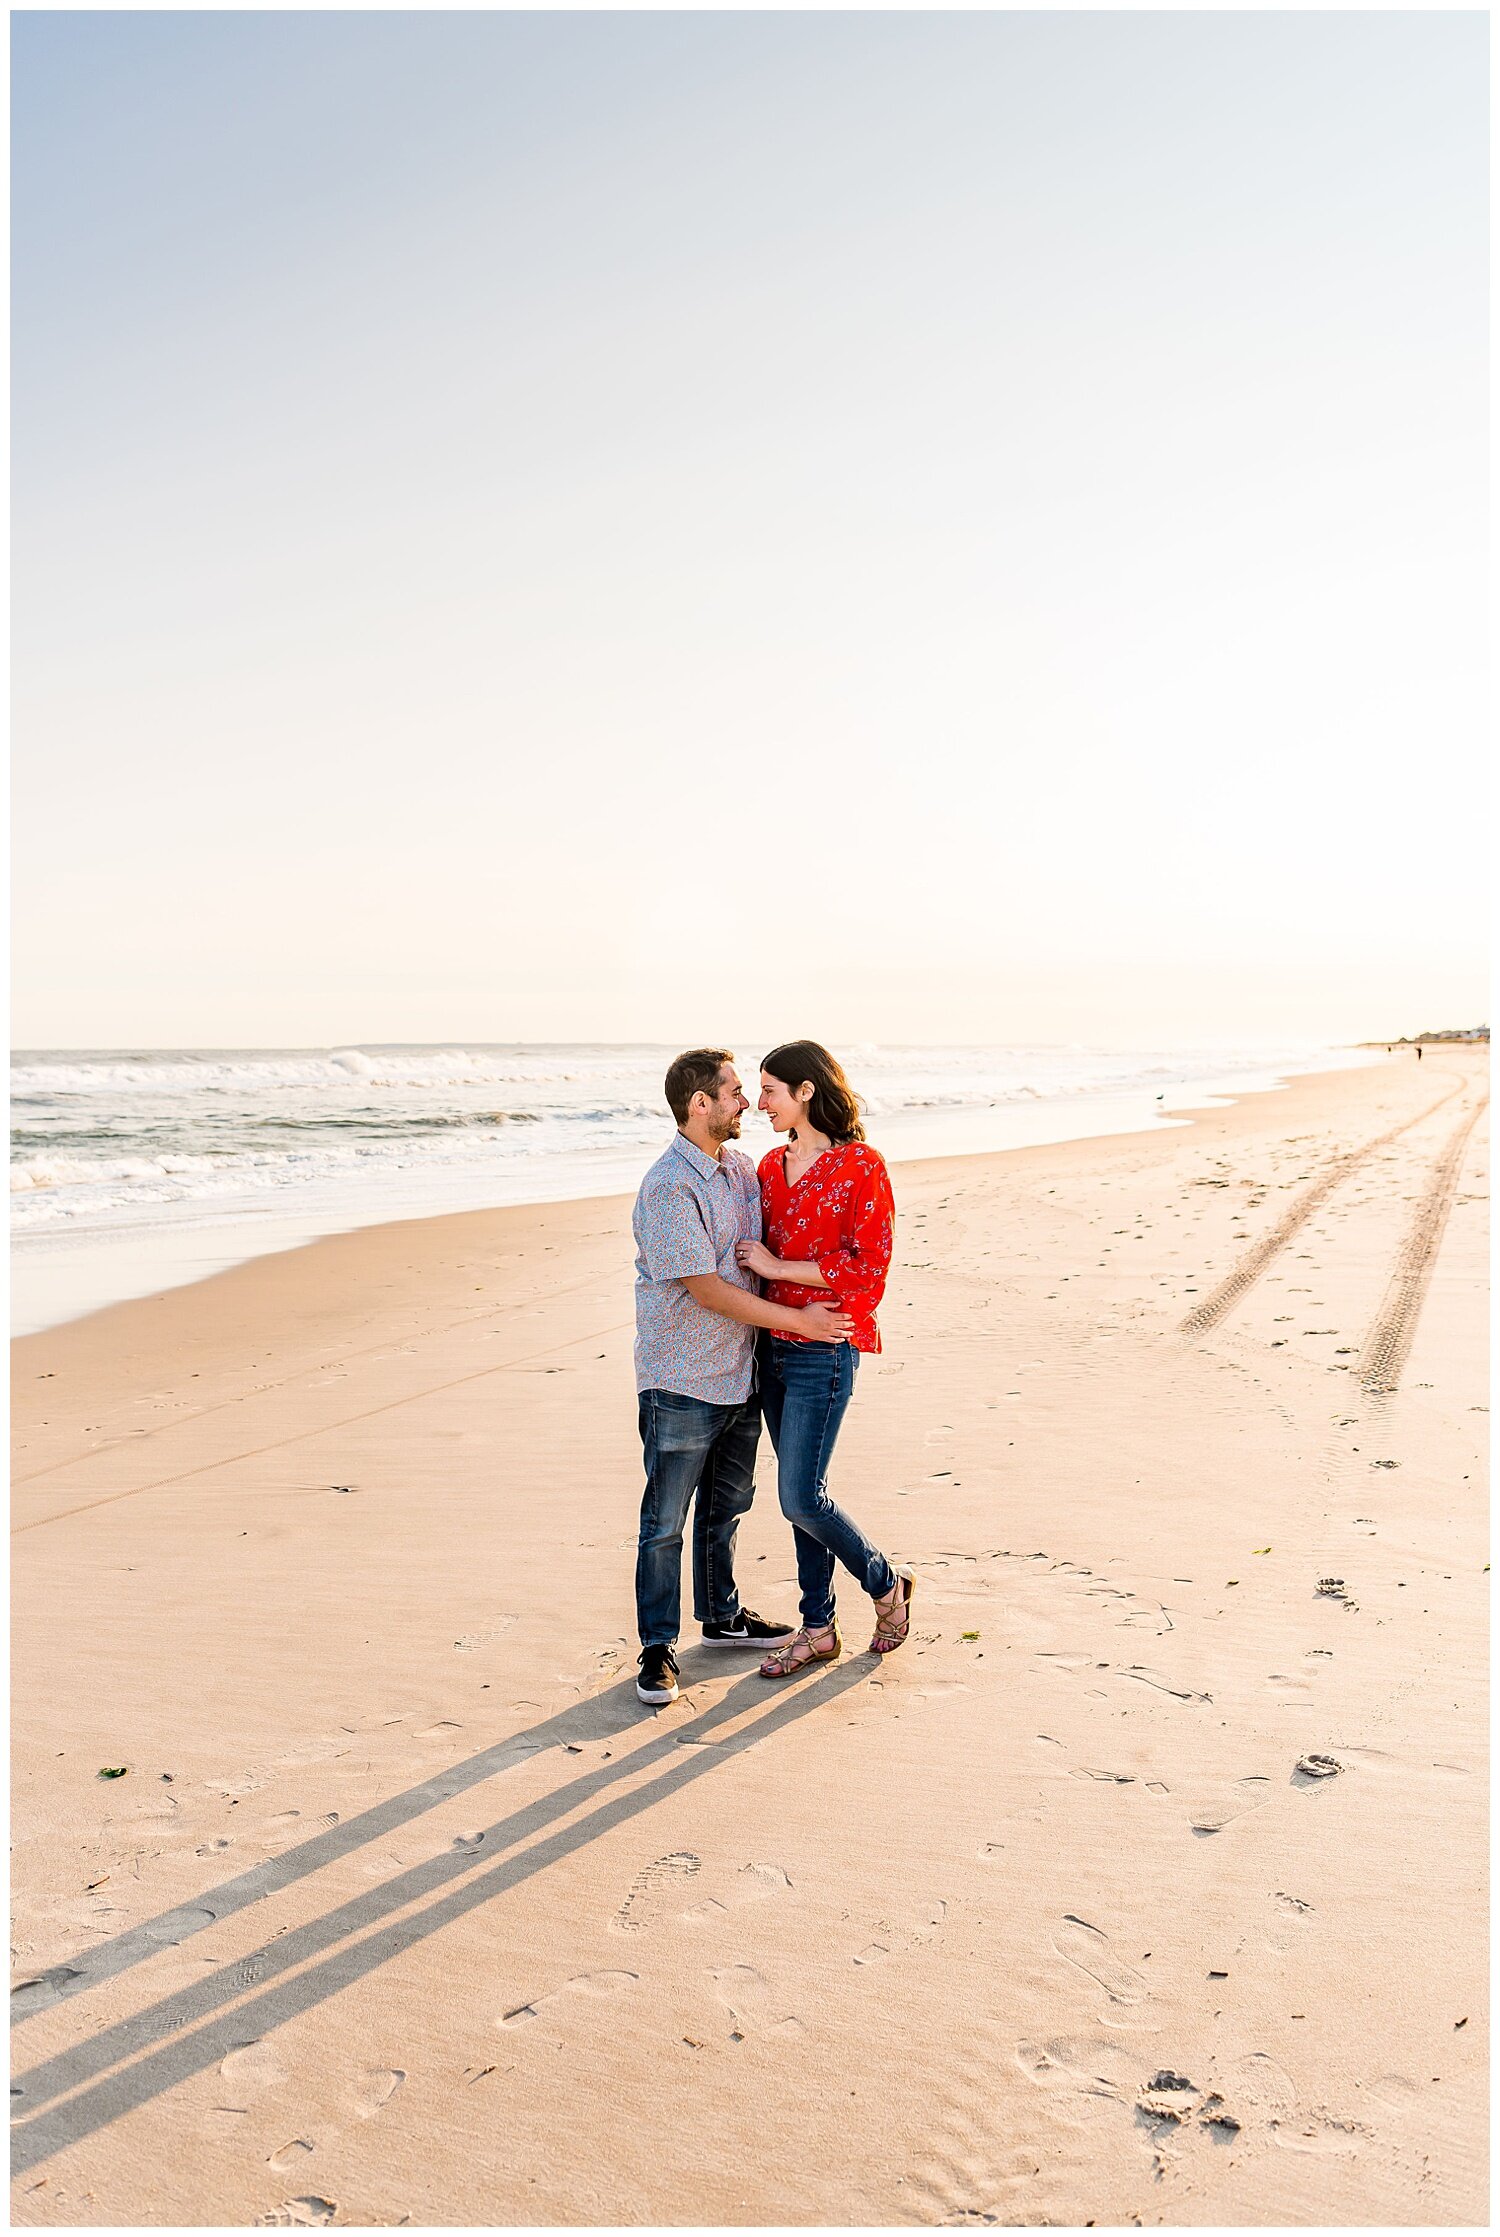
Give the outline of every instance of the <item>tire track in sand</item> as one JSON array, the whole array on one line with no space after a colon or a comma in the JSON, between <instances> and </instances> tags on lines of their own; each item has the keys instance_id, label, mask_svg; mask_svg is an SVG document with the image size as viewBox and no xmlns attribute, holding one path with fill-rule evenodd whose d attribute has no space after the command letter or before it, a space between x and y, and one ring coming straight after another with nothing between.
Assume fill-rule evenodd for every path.
<instances>
[{"instance_id":1,"label":"tire track in sand","mask_svg":"<svg viewBox=\"0 0 1500 2237\"><path fill-rule=\"evenodd\" d=\"M1454 1202L1466 1149L1474 1127L1488 1104L1484 1095L1454 1132L1437 1162L1398 1257L1381 1305L1360 1348L1359 1382L1370 1395L1390 1394L1397 1388L1415 1333L1430 1278Z\"/></svg>"},{"instance_id":2,"label":"tire track in sand","mask_svg":"<svg viewBox=\"0 0 1500 2237\"><path fill-rule=\"evenodd\" d=\"M1381 1136L1336 1159L1288 1209L1276 1226L1246 1253L1220 1285L1179 1323L1179 1333L1193 1337L1207 1332L1234 1308L1275 1258L1337 1186L1373 1156L1432 1115L1461 1090L1465 1082L1460 1076L1453 1087L1428 1107Z\"/></svg>"}]
</instances>

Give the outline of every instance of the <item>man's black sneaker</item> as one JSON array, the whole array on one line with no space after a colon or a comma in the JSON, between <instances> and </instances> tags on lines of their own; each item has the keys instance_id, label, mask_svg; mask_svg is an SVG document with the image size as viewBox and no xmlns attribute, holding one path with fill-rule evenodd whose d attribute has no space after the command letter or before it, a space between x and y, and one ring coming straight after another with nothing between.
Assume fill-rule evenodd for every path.
<instances>
[{"instance_id":1,"label":"man's black sneaker","mask_svg":"<svg viewBox=\"0 0 1500 2237\"><path fill-rule=\"evenodd\" d=\"M794 1627L789 1624L769 1621L744 1608L730 1625L704 1625L702 1632L702 1644L713 1646L756 1646L784 1641L794 1636Z\"/></svg>"},{"instance_id":2,"label":"man's black sneaker","mask_svg":"<svg viewBox=\"0 0 1500 2237\"><path fill-rule=\"evenodd\" d=\"M638 1698L654 1706L666 1705L678 1697L677 1664L671 1646L654 1645L645 1648L640 1657L640 1672L637 1682Z\"/></svg>"}]
</instances>

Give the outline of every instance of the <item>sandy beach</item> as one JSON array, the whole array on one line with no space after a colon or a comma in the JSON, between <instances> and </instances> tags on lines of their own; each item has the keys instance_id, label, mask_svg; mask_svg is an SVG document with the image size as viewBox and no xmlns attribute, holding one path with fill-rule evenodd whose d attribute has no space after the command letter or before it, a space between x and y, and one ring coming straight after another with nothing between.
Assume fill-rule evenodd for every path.
<instances>
[{"instance_id":1,"label":"sandy beach","mask_svg":"<svg viewBox=\"0 0 1500 2237\"><path fill-rule=\"evenodd\" d=\"M638 1496L628 1199L509 1208L349 1233L19 1341L14 1348L14 2218L19 2224L1482 2225L1487 2221L1485 1050L1433 1048L1206 1111L1187 1128L895 1167L898 1262L831 1479L867 1531L916 1570L913 1644L879 1664L860 1597L840 1589L847 1658L784 1688L685 1634L682 1699L656 1714L635 1700L632 1569ZM739 1569L753 1606L792 1614L792 1557L767 1442Z\"/></svg>"}]
</instances>

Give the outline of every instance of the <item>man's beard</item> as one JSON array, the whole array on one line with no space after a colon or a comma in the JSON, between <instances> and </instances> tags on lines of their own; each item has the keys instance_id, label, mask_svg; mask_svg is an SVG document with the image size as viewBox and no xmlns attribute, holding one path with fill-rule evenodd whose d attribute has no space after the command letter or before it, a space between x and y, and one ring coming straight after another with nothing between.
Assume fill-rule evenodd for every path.
<instances>
[{"instance_id":1,"label":"man's beard","mask_svg":"<svg viewBox=\"0 0 1500 2237\"><path fill-rule=\"evenodd\" d=\"M741 1117L737 1114L728 1120L719 1120L712 1130L715 1139L721 1142L740 1138Z\"/></svg>"}]
</instances>

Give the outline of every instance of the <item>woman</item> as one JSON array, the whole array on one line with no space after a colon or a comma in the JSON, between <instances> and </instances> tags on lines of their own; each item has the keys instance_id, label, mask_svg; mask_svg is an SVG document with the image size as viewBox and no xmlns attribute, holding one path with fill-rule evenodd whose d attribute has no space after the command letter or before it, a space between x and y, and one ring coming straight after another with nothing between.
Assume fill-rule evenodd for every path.
<instances>
[{"instance_id":1,"label":"woman","mask_svg":"<svg viewBox=\"0 0 1500 2237\"><path fill-rule=\"evenodd\" d=\"M795 1308L816 1300L841 1308L854 1322L853 1340L831 1345L766 1331L759 1342L762 1407L778 1460L780 1506L793 1527L801 1595L802 1629L761 1663L761 1675L775 1680L842 1653L833 1594L834 1562L841 1561L875 1602L876 1624L870 1651L883 1655L906 1643L914 1578L878 1551L827 1493L825 1475L842 1419L852 1396L859 1355L882 1348L874 1312L883 1294L892 1251L893 1200L884 1159L866 1143L854 1096L836 1059L814 1041L795 1041L776 1048L762 1062L759 1107L789 1144L769 1151L758 1166L766 1242L737 1245L738 1262L766 1282L769 1301Z\"/></svg>"}]
</instances>

